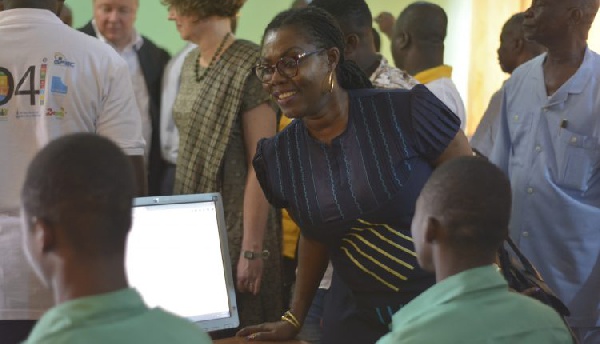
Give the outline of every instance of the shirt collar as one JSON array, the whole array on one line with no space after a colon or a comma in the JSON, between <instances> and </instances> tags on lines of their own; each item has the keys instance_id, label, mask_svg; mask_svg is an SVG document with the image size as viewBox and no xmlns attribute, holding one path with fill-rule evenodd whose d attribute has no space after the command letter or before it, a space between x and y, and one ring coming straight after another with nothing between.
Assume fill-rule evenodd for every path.
<instances>
[{"instance_id":1,"label":"shirt collar","mask_svg":"<svg viewBox=\"0 0 600 344\"><path fill-rule=\"evenodd\" d=\"M74 328L88 321L93 323L94 319L99 319L109 317L118 317L125 314L130 315L134 313L139 313L147 309L140 295L136 290L130 288L126 288L114 292L80 298L62 303L54 307L45 313L35 326L27 342L35 342L52 333L64 331L69 328Z\"/></svg>"},{"instance_id":2,"label":"shirt collar","mask_svg":"<svg viewBox=\"0 0 600 344\"><path fill-rule=\"evenodd\" d=\"M552 95L547 98L547 106L549 106L565 102L567 99L569 94L581 94L585 89L593 74L594 62L595 54L587 46L582 63L577 71ZM537 64L532 74L532 78L538 81L542 85L545 95L547 96L544 77L543 66L547 56L547 52L535 58L533 63Z\"/></svg>"},{"instance_id":3,"label":"shirt collar","mask_svg":"<svg viewBox=\"0 0 600 344\"><path fill-rule=\"evenodd\" d=\"M134 27L132 34L131 40L121 51L133 50L137 52L143 45L143 38L139 33ZM91 23L98 39L99 39L103 42L108 44L112 46L117 50L100 32L97 27L95 19L93 19Z\"/></svg>"},{"instance_id":4,"label":"shirt collar","mask_svg":"<svg viewBox=\"0 0 600 344\"><path fill-rule=\"evenodd\" d=\"M436 67L424 70L418 73L414 76L419 82L423 84L427 84L433 81L443 78L451 78L452 74L452 67L447 65L441 65Z\"/></svg>"},{"instance_id":5,"label":"shirt collar","mask_svg":"<svg viewBox=\"0 0 600 344\"><path fill-rule=\"evenodd\" d=\"M481 267L470 269L449 277L439 282L424 292L404 307L393 316L393 327L401 327L405 324L426 315L440 305L448 303L461 296L483 290L488 289L503 289L508 291L508 284L499 271L497 265L489 265Z\"/></svg>"}]
</instances>

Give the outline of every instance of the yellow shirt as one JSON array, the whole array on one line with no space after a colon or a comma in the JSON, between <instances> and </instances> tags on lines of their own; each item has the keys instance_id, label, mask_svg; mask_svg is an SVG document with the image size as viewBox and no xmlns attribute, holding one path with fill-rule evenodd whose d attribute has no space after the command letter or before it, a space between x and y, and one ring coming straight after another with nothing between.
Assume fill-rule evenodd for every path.
<instances>
[{"instance_id":1,"label":"yellow shirt","mask_svg":"<svg viewBox=\"0 0 600 344\"><path fill-rule=\"evenodd\" d=\"M425 70L418 73L413 77L423 84L427 84L431 82L445 77L450 79L452 75L452 67L447 65L441 65L436 67Z\"/></svg>"},{"instance_id":2,"label":"yellow shirt","mask_svg":"<svg viewBox=\"0 0 600 344\"><path fill-rule=\"evenodd\" d=\"M291 218L288 213L286 209L282 209L282 235L283 239L282 246L283 246L282 251L283 256L289 258L294 259L296 255L296 250L298 239L299 239L300 229L297 225ZM293 121L284 115L282 115L280 119L278 131L282 130Z\"/></svg>"}]
</instances>

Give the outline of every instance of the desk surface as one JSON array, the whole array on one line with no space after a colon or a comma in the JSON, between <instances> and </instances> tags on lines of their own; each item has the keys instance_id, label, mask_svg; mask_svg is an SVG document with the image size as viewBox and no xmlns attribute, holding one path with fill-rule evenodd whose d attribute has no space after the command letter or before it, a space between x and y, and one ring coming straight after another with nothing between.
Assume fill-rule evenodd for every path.
<instances>
[{"instance_id":1,"label":"desk surface","mask_svg":"<svg viewBox=\"0 0 600 344\"><path fill-rule=\"evenodd\" d=\"M289 341L274 342L270 341L269 342L263 341L248 341L243 337L234 337L230 338L224 339L214 341L215 344L309 344L305 342L297 340Z\"/></svg>"}]
</instances>

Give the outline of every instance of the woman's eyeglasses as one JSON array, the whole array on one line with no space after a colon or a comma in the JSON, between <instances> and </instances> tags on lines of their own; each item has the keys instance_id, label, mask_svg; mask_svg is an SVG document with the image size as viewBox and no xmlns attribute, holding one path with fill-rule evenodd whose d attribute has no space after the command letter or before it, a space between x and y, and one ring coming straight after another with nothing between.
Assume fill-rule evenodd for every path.
<instances>
[{"instance_id":1,"label":"woman's eyeglasses","mask_svg":"<svg viewBox=\"0 0 600 344\"><path fill-rule=\"evenodd\" d=\"M305 52L297 56L285 56L279 59L276 63L272 65L262 64L257 64L254 68L254 72L261 82L266 83L270 82L276 70L281 75L288 78L293 78L298 74L299 64L300 61L305 58L312 55L317 54L325 50L326 49L320 49L310 52Z\"/></svg>"}]
</instances>

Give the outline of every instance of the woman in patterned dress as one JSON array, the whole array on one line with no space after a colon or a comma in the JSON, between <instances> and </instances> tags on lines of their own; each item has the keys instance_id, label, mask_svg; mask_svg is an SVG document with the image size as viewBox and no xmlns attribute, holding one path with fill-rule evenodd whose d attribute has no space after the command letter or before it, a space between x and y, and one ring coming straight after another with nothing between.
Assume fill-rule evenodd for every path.
<instances>
[{"instance_id":1,"label":"woman in patterned dress","mask_svg":"<svg viewBox=\"0 0 600 344\"><path fill-rule=\"evenodd\" d=\"M169 8L169 19L174 21L182 38L196 44L198 48L189 53L182 68L180 87L173 110L174 120L180 134L179 152L176 167L175 194L219 192L223 195L225 219L229 235L229 248L236 283L237 299L241 325L277 319L282 307L280 253L280 232L274 212L268 204L261 190L251 163L258 139L275 135L276 114L269 104L269 95L262 88L260 83L252 73L252 67L259 55L259 46L248 41L236 39L231 31L231 18L235 17L243 4L244 0L162 0Z\"/></svg>"}]
</instances>

